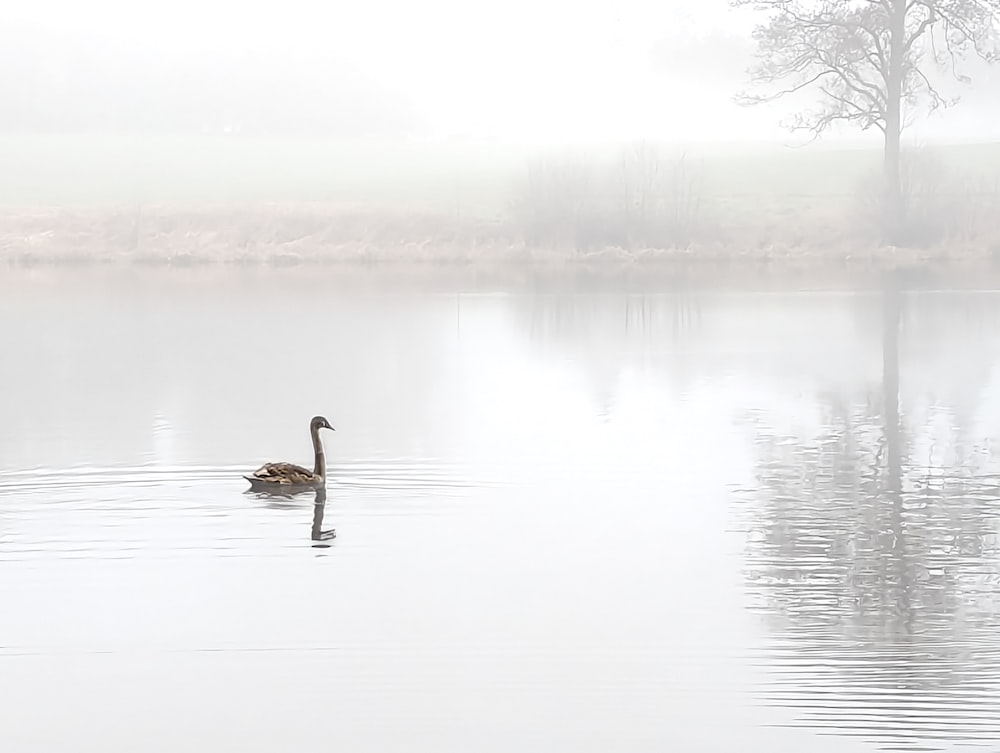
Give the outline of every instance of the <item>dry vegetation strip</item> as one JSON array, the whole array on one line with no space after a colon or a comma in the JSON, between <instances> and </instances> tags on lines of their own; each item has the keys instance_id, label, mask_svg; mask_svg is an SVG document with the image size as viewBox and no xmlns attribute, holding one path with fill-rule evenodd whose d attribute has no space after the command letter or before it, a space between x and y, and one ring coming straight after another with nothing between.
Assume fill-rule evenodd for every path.
<instances>
[{"instance_id":1,"label":"dry vegetation strip","mask_svg":"<svg viewBox=\"0 0 1000 753\"><path fill-rule=\"evenodd\" d=\"M464 211L461 205L407 201L346 203L342 201L121 202L86 208L40 202L30 208L0 205L0 258L9 262L260 263L358 262L613 261L756 259L917 259L940 258L991 259L1000 255L1000 149L984 147L948 152L913 150L904 162L904 183L910 214L908 249L883 248L878 241L880 209L876 153L856 151L783 154L780 159L766 159L767 153L699 156L661 150L650 144L635 144L615 153L536 156L492 191L507 198L488 211Z\"/></svg>"}]
</instances>

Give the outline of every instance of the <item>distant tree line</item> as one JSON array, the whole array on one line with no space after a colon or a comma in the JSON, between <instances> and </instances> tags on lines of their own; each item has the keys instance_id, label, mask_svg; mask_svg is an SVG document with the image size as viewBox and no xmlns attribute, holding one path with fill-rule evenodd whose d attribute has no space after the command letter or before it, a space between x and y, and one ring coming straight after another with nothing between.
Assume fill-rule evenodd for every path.
<instances>
[{"instance_id":1,"label":"distant tree line","mask_svg":"<svg viewBox=\"0 0 1000 753\"><path fill-rule=\"evenodd\" d=\"M616 247L632 250L655 248L682 247L704 236L706 228L702 171L684 155L667 155L649 142L637 142L620 150L615 161L608 163L577 155L556 155L531 162L515 193L511 208L512 218L529 244L571 248L582 251Z\"/></svg>"},{"instance_id":2,"label":"distant tree line","mask_svg":"<svg viewBox=\"0 0 1000 753\"><path fill-rule=\"evenodd\" d=\"M419 116L402 95L377 84L356 68L327 56L310 58L306 53L275 55L219 50L210 54L170 51L168 60L162 49L145 53L137 43L110 48L92 39L62 39L46 35L16 34L10 29L0 29L0 131L82 132L97 131L236 132L247 134L315 134L339 136L402 135L420 128Z\"/></svg>"}]
</instances>

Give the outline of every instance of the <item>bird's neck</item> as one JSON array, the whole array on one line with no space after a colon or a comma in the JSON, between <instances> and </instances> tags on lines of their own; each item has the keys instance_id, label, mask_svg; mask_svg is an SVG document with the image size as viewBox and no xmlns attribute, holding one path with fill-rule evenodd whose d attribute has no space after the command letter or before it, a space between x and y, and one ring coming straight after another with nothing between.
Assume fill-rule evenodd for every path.
<instances>
[{"instance_id":1,"label":"bird's neck","mask_svg":"<svg viewBox=\"0 0 1000 753\"><path fill-rule=\"evenodd\" d=\"M325 470L326 470L324 449L319 434L319 429L315 428L311 430L311 437L313 445L315 458L314 469L314 474L320 478L325 479Z\"/></svg>"}]
</instances>

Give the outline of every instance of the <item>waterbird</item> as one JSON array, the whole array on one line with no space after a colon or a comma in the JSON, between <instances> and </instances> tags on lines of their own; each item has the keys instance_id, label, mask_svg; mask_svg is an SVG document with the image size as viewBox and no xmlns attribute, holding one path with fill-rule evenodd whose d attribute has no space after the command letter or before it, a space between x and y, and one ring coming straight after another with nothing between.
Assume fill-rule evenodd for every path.
<instances>
[{"instance_id":1,"label":"waterbird","mask_svg":"<svg viewBox=\"0 0 1000 753\"><path fill-rule=\"evenodd\" d=\"M284 462L266 463L245 478L249 481L253 491L276 492L286 493L295 490L315 489L321 487L325 487L326 473L325 454L319 434L319 429L335 430L324 416L314 416L310 422L310 432L315 458L313 471L297 465Z\"/></svg>"}]
</instances>

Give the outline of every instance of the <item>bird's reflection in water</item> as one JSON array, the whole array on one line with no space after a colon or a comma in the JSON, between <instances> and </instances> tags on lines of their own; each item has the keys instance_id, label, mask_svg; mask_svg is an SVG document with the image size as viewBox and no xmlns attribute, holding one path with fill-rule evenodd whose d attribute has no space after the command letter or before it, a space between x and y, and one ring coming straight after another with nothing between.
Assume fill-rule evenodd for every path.
<instances>
[{"instance_id":1,"label":"bird's reflection in water","mask_svg":"<svg viewBox=\"0 0 1000 753\"><path fill-rule=\"evenodd\" d=\"M294 490L280 489L263 491L248 489L243 493L247 496L263 502L264 506L270 509L287 510L299 509L301 501L300 496L311 490L298 489Z\"/></svg>"},{"instance_id":2,"label":"bird's reflection in water","mask_svg":"<svg viewBox=\"0 0 1000 753\"><path fill-rule=\"evenodd\" d=\"M314 508L311 537L314 542L313 547L326 548L330 546L329 542L336 537L336 533L335 529L322 530L327 495L325 487L320 487L315 490Z\"/></svg>"}]
</instances>

